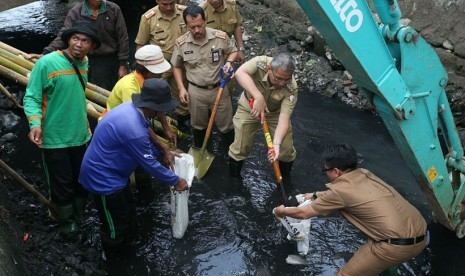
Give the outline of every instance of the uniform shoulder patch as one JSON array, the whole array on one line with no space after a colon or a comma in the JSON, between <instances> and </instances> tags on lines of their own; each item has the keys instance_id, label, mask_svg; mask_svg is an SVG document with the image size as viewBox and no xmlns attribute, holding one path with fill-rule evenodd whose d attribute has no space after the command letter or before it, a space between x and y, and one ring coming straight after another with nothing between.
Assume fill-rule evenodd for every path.
<instances>
[{"instance_id":1,"label":"uniform shoulder patch","mask_svg":"<svg viewBox=\"0 0 465 276\"><path fill-rule=\"evenodd\" d=\"M197 5L202 8L204 11L207 7L208 2L207 1L203 1L199 4Z\"/></svg>"},{"instance_id":2,"label":"uniform shoulder patch","mask_svg":"<svg viewBox=\"0 0 465 276\"><path fill-rule=\"evenodd\" d=\"M227 37L227 33L219 30L217 30L214 32L214 36L222 39L226 39Z\"/></svg>"},{"instance_id":3,"label":"uniform shoulder patch","mask_svg":"<svg viewBox=\"0 0 465 276\"><path fill-rule=\"evenodd\" d=\"M179 4L176 4L176 8L181 11L184 11L187 7L187 6Z\"/></svg>"},{"instance_id":4,"label":"uniform shoulder patch","mask_svg":"<svg viewBox=\"0 0 465 276\"><path fill-rule=\"evenodd\" d=\"M191 32L186 32L186 33L182 35L176 39L176 43L180 45L180 46L184 44L187 38L190 33Z\"/></svg>"},{"instance_id":5,"label":"uniform shoulder patch","mask_svg":"<svg viewBox=\"0 0 465 276\"><path fill-rule=\"evenodd\" d=\"M147 20L149 19L156 14L155 8L152 8L143 15Z\"/></svg>"}]
</instances>

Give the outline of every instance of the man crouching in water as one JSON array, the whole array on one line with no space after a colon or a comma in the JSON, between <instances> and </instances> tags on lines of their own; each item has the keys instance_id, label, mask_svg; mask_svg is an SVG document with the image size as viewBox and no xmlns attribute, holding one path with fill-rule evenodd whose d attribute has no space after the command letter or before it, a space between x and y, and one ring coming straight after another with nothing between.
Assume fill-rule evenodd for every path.
<instances>
[{"instance_id":1,"label":"man crouching in water","mask_svg":"<svg viewBox=\"0 0 465 276\"><path fill-rule=\"evenodd\" d=\"M280 217L289 216L294 218L305 219L322 215L326 216L335 211L339 211L341 215L369 237L367 242L357 250L347 264L339 271L336 275L377 275L387 269L407 261L416 256L426 247L428 238L426 222L417 209L408 202L392 187L387 184L368 170L357 167L357 155L355 150L351 145L342 144L330 146L322 152L322 161L323 165L322 172L326 174L331 183L327 184L328 190L320 192L307 193L305 199L313 199L312 203L301 207L289 207L279 206L273 212Z\"/></svg>"}]
</instances>

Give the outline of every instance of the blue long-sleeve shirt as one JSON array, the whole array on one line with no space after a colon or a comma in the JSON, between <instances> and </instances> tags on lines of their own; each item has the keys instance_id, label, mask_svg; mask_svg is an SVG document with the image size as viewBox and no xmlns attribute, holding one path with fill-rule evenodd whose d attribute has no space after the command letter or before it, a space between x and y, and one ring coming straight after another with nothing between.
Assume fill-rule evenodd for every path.
<instances>
[{"instance_id":1,"label":"blue long-sleeve shirt","mask_svg":"<svg viewBox=\"0 0 465 276\"><path fill-rule=\"evenodd\" d=\"M141 166L145 171L160 181L173 186L178 183L179 177L171 171L167 169L158 162L156 158L161 156L160 151L154 146L150 140L148 130L149 124L145 119L140 111L134 106L132 102L126 102L113 109L107 114L103 118L97 126L91 142L86 152L82 163L79 180L85 189L94 194L103 195L107 195L122 189L127 185L130 174L134 171L137 166Z\"/></svg>"}]
</instances>

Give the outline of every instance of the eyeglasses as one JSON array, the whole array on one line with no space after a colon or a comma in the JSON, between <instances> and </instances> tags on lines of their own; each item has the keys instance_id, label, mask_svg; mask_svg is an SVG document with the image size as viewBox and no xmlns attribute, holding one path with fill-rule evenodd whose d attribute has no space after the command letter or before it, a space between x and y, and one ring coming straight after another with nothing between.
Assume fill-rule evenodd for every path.
<instances>
[{"instance_id":1,"label":"eyeglasses","mask_svg":"<svg viewBox=\"0 0 465 276\"><path fill-rule=\"evenodd\" d=\"M275 72L272 70L271 70L273 77L273 79L275 82L284 84L290 82L292 79L292 74L291 77L286 79L279 77L277 77Z\"/></svg>"},{"instance_id":2,"label":"eyeglasses","mask_svg":"<svg viewBox=\"0 0 465 276\"><path fill-rule=\"evenodd\" d=\"M328 171L335 169L335 167L331 167L333 168L329 168L323 169L321 171L322 175L323 175Z\"/></svg>"}]
</instances>

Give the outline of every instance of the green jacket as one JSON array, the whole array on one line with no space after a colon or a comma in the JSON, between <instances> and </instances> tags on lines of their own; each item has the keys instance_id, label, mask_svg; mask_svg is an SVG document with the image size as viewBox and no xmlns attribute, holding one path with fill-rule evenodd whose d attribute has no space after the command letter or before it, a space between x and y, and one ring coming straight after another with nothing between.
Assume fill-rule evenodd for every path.
<instances>
[{"instance_id":1,"label":"green jacket","mask_svg":"<svg viewBox=\"0 0 465 276\"><path fill-rule=\"evenodd\" d=\"M40 58L35 65L32 70L24 99L24 110L29 122L31 129L35 127L41 127L43 136L42 148L63 148L83 145L89 141L91 136L89 125L87 120L86 103L86 97L80 81L72 65L60 51L55 51ZM87 56L82 62L75 60L81 74L85 83L87 83L88 61Z\"/></svg>"}]
</instances>

